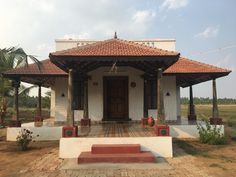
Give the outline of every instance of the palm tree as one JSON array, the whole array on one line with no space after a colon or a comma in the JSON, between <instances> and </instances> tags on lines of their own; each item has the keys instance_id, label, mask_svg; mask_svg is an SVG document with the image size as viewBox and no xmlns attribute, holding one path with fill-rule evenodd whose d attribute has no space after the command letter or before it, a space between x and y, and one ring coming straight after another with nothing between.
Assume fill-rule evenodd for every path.
<instances>
[{"instance_id":1,"label":"palm tree","mask_svg":"<svg viewBox=\"0 0 236 177\"><path fill-rule=\"evenodd\" d=\"M29 59L36 63L40 70L41 65L40 61L32 55L27 55L25 51L21 48L17 47L12 47L8 48L0 49L0 74L8 70L20 67L27 66L28 66L29 60ZM3 119L5 115L7 104L6 97L11 96L12 96L13 89L11 85L12 85L10 80L6 78L2 78L4 77L1 75L0 76L0 121L0 125L2 121L3 123ZM30 90L26 88L24 88L22 93L25 93L26 90Z\"/></svg>"}]
</instances>

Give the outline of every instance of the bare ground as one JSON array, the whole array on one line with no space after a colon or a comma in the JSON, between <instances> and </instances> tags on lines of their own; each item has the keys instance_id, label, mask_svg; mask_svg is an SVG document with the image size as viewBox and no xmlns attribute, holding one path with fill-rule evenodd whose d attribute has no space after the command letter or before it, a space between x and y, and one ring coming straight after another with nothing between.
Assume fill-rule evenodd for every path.
<instances>
[{"instance_id":1,"label":"bare ground","mask_svg":"<svg viewBox=\"0 0 236 177\"><path fill-rule=\"evenodd\" d=\"M143 175L148 176L185 176L183 177L192 176L209 176L220 177L228 176L232 177L236 176L236 142L231 140L230 140L228 145L205 145L198 142L200 141L186 140L181 142L175 141L174 144L174 151L175 157L172 159L167 159L167 161L173 169L169 170L151 169L153 170L139 170L141 169L134 170L127 169L123 170L109 171L109 169L104 169L100 171L96 169L90 170L88 171L84 170L64 171L59 169L63 161L58 158L58 141L38 142L32 142L28 151L21 152L15 142L6 142L4 138L4 129L0 129L0 176L6 177L31 176L29 177L38 176L88 176L87 173L91 176L97 176L102 175L108 177L110 173L114 177L125 177L132 176L138 177ZM226 132L227 136L235 135L236 131L235 128L227 127Z\"/></svg>"}]
</instances>

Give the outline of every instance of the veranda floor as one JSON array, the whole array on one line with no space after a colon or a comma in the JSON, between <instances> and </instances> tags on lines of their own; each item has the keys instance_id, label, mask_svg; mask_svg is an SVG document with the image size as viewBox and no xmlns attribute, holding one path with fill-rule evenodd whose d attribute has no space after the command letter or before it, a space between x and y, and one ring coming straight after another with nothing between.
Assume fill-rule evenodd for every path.
<instances>
[{"instance_id":1,"label":"veranda floor","mask_svg":"<svg viewBox=\"0 0 236 177\"><path fill-rule=\"evenodd\" d=\"M84 137L149 137L156 136L152 127L147 127L149 126L143 127L139 124L135 123L112 123L110 124L103 124L93 125L90 127L79 127L79 136Z\"/></svg>"}]
</instances>

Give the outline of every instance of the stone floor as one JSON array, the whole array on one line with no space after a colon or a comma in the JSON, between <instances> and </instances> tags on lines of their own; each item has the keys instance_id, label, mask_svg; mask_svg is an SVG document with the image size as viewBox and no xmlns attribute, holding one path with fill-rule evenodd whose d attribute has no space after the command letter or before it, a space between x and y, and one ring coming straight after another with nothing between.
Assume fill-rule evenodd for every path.
<instances>
[{"instance_id":1,"label":"stone floor","mask_svg":"<svg viewBox=\"0 0 236 177\"><path fill-rule=\"evenodd\" d=\"M99 164L77 165L75 160L63 160L58 158L58 148L56 148L44 155L36 158L36 160L31 162L26 168L21 170L17 176L24 177L87 177L144 177L174 177L209 177L204 168L197 167L196 164L195 157L188 155L179 148L175 147L175 158L164 159L158 158L158 164Z\"/></svg>"}]
</instances>

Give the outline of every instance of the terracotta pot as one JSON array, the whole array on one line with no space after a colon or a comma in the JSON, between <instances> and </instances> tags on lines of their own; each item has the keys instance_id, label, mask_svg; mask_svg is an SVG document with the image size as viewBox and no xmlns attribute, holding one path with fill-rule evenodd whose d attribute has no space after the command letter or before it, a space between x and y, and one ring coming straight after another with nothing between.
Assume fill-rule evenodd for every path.
<instances>
[{"instance_id":1,"label":"terracotta pot","mask_svg":"<svg viewBox=\"0 0 236 177\"><path fill-rule=\"evenodd\" d=\"M148 120L148 124L150 127L154 126L155 122L153 118L151 117L149 117Z\"/></svg>"},{"instance_id":2,"label":"terracotta pot","mask_svg":"<svg viewBox=\"0 0 236 177\"><path fill-rule=\"evenodd\" d=\"M142 117L141 122L142 127L146 127L144 126L148 125L148 118L143 118Z\"/></svg>"}]
</instances>

